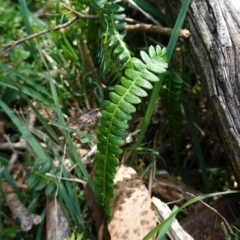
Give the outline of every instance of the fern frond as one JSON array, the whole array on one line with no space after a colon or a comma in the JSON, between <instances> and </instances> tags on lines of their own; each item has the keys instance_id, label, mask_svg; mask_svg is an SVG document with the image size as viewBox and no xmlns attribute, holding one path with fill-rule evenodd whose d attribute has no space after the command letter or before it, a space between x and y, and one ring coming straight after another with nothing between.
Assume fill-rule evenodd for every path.
<instances>
[{"instance_id":1,"label":"fern frond","mask_svg":"<svg viewBox=\"0 0 240 240\"><path fill-rule=\"evenodd\" d=\"M125 131L128 127L127 123L131 118L130 114L136 111L134 105L140 103L141 99L139 98L147 96L145 89L152 89L152 82L157 82L160 78L155 74L160 74L165 72L167 67L167 62L165 54L166 50L162 49L158 46L155 48L151 46L149 49L149 54L142 51L140 53L142 60L135 58L131 58L131 63L127 69L125 69L125 76L120 79L121 85L116 85L113 92L110 93L110 100L104 101L102 115L100 122L99 132L97 136L98 142L98 152L96 155L96 169L94 181L95 185L95 193L97 201L103 207L106 217L110 220L111 214L110 205L111 207L111 201L114 197L113 179L116 172L116 167L119 162L116 156L122 153L120 146L124 143L123 137L125 136Z\"/></svg>"},{"instance_id":2,"label":"fern frond","mask_svg":"<svg viewBox=\"0 0 240 240\"><path fill-rule=\"evenodd\" d=\"M126 24L124 21L125 16L124 12L124 8L118 5L116 0L111 0L113 1L107 0L109 1L104 1L101 14L100 15L100 28L99 32L100 44L100 49L98 57L99 59L101 72L105 75L108 74L108 77L113 81L116 79L120 79L123 73L123 68L127 62L131 59L131 54L126 45L123 39L126 35L126 31L122 31L122 30Z\"/></svg>"},{"instance_id":3,"label":"fern frond","mask_svg":"<svg viewBox=\"0 0 240 240\"><path fill-rule=\"evenodd\" d=\"M166 88L162 88L160 91L161 100L162 104L165 109L167 114L168 124L169 131L172 143L172 146L175 159L177 166L176 168L178 171L179 167L179 145L180 125L181 121L178 119L181 119L180 102L180 96L182 88L183 80L175 73L168 73L170 74L166 74L167 80L165 77L166 84Z\"/></svg>"}]
</instances>

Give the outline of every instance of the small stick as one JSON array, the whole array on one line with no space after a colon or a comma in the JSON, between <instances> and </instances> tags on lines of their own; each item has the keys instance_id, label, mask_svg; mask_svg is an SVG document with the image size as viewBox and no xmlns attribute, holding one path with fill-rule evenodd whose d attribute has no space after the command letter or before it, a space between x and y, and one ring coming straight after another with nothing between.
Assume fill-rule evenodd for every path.
<instances>
[{"instance_id":1,"label":"small stick","mask_svg":"<svg viewBox=\"0 0 240 240\"><path fill-rule=\"evenodd\" d=\"M37 37L45 34L51 31L49 30L45 30L43 31L29 35L23 38L13 42L3 45L3 49L0 51L0 55L3 54L9 49L20 44L21 43L28 41ZM66 28L71 25L75 22L80 19L97 19L100 17L93 15L87 15L79 13L77 14L76 15L75 11L71 10L75 15L75 17L69 21L63 24L61 24L53 28L52 27L52 31L55 31Z\"/></svg>"},{"instance_id":2,"label":"small stick","mask_svg":"<svg viewBox=\"0 0 240 240\"><path fill-rule=\"evenodd\" d=\"M70 178L60 177L50 173L46 173L45 175L52 178L57 178L59 180L64 180L74 182L80 183L84 185L87 185L87 182L83 180L76 178Z\"/></svg>"},{"instance_id":3,"label":"small stick","mask_svg":"<svg viewBox=\"0 0 240 240\"><path fill-rule=\"evenodd\" d=\"M13 189L12 188L7 182L3 182L2 185L2 189L4 193L6 198L6 202L10 209L12 213L14 218L18 218L20 221L22 230L26 232L30 230L34 224L35 226L41 222L41 216L34 214L29 213L28 211L18 198L17 194L13 193Z\"/></svg>"},{"instance_id":4,"label":"small stick","mask_svg":"<svg viewBox=\"0 0 240 240\"><path fill-rule=\"evenodd\" d=\"M152 17L151 15L146 12L141 8L132 0L127 0L128 4L129 2L130 4L131 5L139 11L154 23L157 25L159 25L159 22Z\"/></svg>"},{"instance_id":5,"label":"small stick","mask_svg":"<svg viewBox=\"0 0 240 240\"><path fill-rule=\"evenodd\" d=\"M129 31L148 32L158 33L162 35L166 35L169 36L171 35L173 30L172 28L168 28L160 26L149 24L137 23L139 24L131 25L126 25L124 28L124 29ZM179 35L179 37L188 38L191 34L189 30L185 29L181 29Z\"/></svg>"}]
</instances>

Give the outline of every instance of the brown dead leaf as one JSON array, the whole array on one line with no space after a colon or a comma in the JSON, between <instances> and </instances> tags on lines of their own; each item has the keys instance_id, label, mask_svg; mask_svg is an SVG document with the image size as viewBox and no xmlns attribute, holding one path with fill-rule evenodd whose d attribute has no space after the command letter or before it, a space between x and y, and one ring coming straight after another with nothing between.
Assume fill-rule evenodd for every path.
<instances>
[{"instance_id":1,"label":"brown dead leaf","mask_svg":"<svg viewBox=\"0 0 240 240\"><path fill-rule=\"evenodd\" d=\"M145 186L142 181L137 175L134 169L122 165L119 168L115 176L114 182L115 194L115 198L112 204L112 214L113 212L112 221L109 223L108 228L111 236L111 240L118 240L122 239L127 240L142 240L145 235L152 229L156 226L157 220L155 213L152 207L152 202L148 192Z\"/></svg>"}]
</instances>

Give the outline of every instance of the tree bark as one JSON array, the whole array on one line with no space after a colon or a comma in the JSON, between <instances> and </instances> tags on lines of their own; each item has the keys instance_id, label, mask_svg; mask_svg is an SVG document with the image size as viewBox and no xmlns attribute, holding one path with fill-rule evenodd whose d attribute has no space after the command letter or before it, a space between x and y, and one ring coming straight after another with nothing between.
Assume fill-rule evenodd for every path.
<instances>
[{"instance_id":1,"label":"tree bark","mask_svg":"<svg viewBox=\"0 0 240 240\"><path fill-rule=\"evenodd\" d=\"M186 19L186 27L191 31L191 36L188 41L189 48L191 52L197 71L200 77L200 82L209 102L209 106L214 115L215 122L234 171L236 180L240 185L240 0L192 0ZM177 17L183 0L170 0L170 3Z\"/></svg>"}]
</instances>

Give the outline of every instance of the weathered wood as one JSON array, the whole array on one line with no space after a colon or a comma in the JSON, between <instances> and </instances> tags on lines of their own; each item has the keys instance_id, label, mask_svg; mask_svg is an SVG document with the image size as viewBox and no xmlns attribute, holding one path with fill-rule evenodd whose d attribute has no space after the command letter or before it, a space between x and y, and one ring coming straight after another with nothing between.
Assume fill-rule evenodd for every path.
<instances>
[{"instance_id":1,"label":"weathered wood","mask_svg":"<svg viewBox=\"0 0 240 240\"><path fill-rule=\"evenodd\" d=\"M191 31L191 36L188 41L189 48L191 52L202 87L208 99L210 108L214 116L214 120L233 168L237 182L240 184L240 95L240 1L232 0L193 0L188 11L185 27ZM169 0L176 15L177 15L182 2L178 0Z\"/></svg>"}]
</instances>

